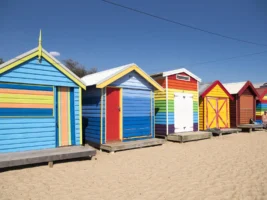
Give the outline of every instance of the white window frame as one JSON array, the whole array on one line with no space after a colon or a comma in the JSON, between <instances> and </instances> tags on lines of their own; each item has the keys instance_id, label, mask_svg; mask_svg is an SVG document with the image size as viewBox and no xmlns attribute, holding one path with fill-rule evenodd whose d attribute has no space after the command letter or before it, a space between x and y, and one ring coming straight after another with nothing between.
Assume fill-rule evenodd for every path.
<instances>
[{"instance_id":1,"label":"white window frame","mask_svg":"<svg viewBox=\"0 0 267 200\"><path fill-rule=\"evenodd\" d=\"M184 75L176 74L176 78L177 80L186 81L190 81L191 79L191 77L186 75ZM187 80L183 79L179 79L178 76L183 77L187 77L189 79Z\"/></svg>"}]
</instances>

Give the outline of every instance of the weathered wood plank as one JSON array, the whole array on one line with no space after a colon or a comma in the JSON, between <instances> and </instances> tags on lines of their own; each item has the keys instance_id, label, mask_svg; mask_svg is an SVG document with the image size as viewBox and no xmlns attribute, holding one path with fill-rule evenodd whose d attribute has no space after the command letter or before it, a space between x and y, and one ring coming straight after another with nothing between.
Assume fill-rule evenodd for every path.
<instances>
[{"instance_id":1,"label":"weathered wood plank","mask_svg":"<svg viewBox=\"0 0 267 200\"><path fill-rule=\"evenodd\" d=\"M123 150L127 150L131 149L147 147L152 146L161 145L166 141L163 139L158 139L155 138L151 139L139 140L127 142L120 142L112 143L102 144L100 147L100 149L110 152L120 151Z\"/></svg>"},{"instance_id":2,"label":"weathered wood plank","mask_svg":"<svg viewBox=\"0 0 267 200\"><path fill-rule=\"evenodd\" d=\"M241 129L243 130L241 131L246 131L250 133L256 129L262 129L263 127L263 125L261 124L243 124L236 126Z\"/></svg>"},{"instance_id":3,"label":"weathered wood plank","mask_svg":"<svg viewBox=\"0 0 267 200\"><path fill-rule=\"evenodd\" d=\"M176 133L170 134L167 136L167 140L171 141L180 142L182 143L183 142L193 141L198 140L207 139L211 138L211 133L209 132L200 131L198 132L190 132Z\"/></svg>"},{"instance_id":4,"label":"weathered wood plank","mask_svg":"<svg viewBox=\"0 0 267 200\"><path fill-rule=\"evenodd\" d=\"M210 133L220 135L224 134L237 133L243 130L241 129L233 128L219 129L215 128L213 129L209 129L206 131L212 132Z\"/></svg>"},{"instance_id":5,"label":"weathered wood plank","mask_svg":"<svg viewBox=\"0 0 267 200\"><path fill-rule=\"evenodd\" d=\"M0 154L0 168L19 166L33 164L63 160L86 157L91 157L96 155L96 150L90 147L76 146L70 146L72 147L67 147L48 149L32 151L19 152L11 153L4 153Z\"/></svg>"}]
</instances>

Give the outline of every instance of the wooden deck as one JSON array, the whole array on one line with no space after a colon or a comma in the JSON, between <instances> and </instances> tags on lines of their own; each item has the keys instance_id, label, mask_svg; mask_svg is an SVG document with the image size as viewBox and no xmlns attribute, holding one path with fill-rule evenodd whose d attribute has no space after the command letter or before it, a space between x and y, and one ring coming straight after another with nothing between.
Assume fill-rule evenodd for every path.
<instances>
[{"instance_id":1,"label":"wooden deck","mask_svg":"<svg viewBox=\"0 0 267 200\"><path fill-rule=\"evenodd\" d=\"M50 167L54 166L53 165L53 161L65 160L78 158L87 157L91 157L96 155L96 150L90 147L80 146L68 146L70 147L65 147L49 149L40 150L32 151L19 152L9 153L1 153L0 156L0 169L2 168L20 166L32 164L43 163L48 162Z\"/></svg>"},{"instance_id":2,"label":"wooden deck","mask_svg":"<svg viewBox=\"0 0 267 200\"><path fill-rule=\"evenodd\" d=\"M257 129L262 129L263 127L263 125L261 124L243 124L236 126L240 129L242 129L242 131L248 131L249 133L253 132L251 131Z\"/></svg>"},{"instance_id":3,"label":"wooden deck","mask_svg":"<svg viewBox=\"0 0 267 200\"><path fill-rule=\"evenodd\" d=\"M127 150L131 149L147 147L151 146L162 145L165 141L164 139L160 139L152 138L153 139L148 139L140 140L125 142L119 142L103 144L100 147L101 150L104 150L112 153L118 151Z\"/></svg>"},{"instance_id":4,"label":"wooden deck","mask_svg":"<svg viewBox=\"0 0 267 200\"><path fill-rule=\"evenodd\" d=\"M180 143L186 142L200 140L207 139L211 138L211 133L207 131L199 131L197 132L190 132L174 133L170 134L167 136L167 140L177 142L182 142Z\"/></svg>"},{"instance_id":5,"label":"wooden deck","mask_svg":"<svg viewBox=\"0 0 267 200\"><path fill-rule=\"evenodd\" d=\"M241 131L242 131L242 129L234 128L228 128L222 129L212 128L214 129L210 129L206 130L209 131L213 134L215 134L221 136L223 134L238 133Z\"/></svg>"}]
</instances>

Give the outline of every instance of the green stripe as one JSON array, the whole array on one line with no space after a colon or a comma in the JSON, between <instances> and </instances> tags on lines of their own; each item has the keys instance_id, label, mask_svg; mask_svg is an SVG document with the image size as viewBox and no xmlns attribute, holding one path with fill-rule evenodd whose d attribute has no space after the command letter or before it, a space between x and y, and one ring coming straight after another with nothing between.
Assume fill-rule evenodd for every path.
<instances>
[{"instance_id":1,"label":"green stripe","mask_svg":"<svg viewBox=\"0 0 267 200\"><path fill-rule=\"evenodd\" d=\"M157 112L166 112L166 101L164 100L159 100L161 101L156 101L155 103L155 107L157 110ZM170 112L174 112L174 101L170 100L169 99L168 110ZM193 110L194 112L198 112L198 102L193 102Z\"/></svg>"}]
</instances>

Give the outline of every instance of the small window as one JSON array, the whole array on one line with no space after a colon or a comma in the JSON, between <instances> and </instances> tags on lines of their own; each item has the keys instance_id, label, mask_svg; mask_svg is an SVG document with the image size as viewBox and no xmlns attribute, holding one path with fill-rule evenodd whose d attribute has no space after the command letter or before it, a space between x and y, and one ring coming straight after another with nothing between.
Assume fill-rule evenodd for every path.
<instances>
[{"instance_id":1,"label":"small window","mask_svg":"<svg viewBox=\"0 0 267 200\"><path fill-rule=\"evenodd\" d=\"M177 80L190 81L190 76L182 75L177 74L176 77Z\"/></svg>"}]
</instances>

